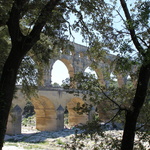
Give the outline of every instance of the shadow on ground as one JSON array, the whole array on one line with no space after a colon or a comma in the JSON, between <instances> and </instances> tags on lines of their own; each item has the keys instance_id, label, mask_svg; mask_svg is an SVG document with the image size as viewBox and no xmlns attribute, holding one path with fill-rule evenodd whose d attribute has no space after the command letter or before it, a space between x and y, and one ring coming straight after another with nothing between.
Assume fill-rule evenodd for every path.
<instances>
[{"instance_id":1,"label":"shadow on ground","mask_svg":"<svg viewBox=\"0 0 150 150\"><path fill-rule=\"evenodd\" d=\"M75 128L73 129L62 129L64 130L53 132L55 131L51 132L45 131L33 133L29 133L14 135L5 135L5 142L19 142L34 143L44 142L47 139L56 139L61 137L65 137L64 138L71 135L74 135L76 131L81 132L77 129Z\"/></svg>"}]
</instances>

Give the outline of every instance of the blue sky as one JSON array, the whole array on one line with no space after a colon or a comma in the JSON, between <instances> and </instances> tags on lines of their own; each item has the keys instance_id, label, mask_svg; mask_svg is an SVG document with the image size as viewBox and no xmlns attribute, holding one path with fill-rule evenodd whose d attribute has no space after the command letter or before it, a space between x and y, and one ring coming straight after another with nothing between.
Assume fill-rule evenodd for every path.
<instances>
[{"instance_id":1,"label":"blue sky","mask_svg":"<svg viewBox=\"0 0 150 150\"><path fill-rule=\"evenodd\" d=\"M56 61L56 62L53 67L52 74L52 83L56 82L57 83L61 85L62 84L62 80L63 80L69 77L68 71L65 65L60 61ZM74 42L79 44L87 46L86 45L86 43L83 43L82 40L82 35L81 37L80 33L72 32L73 36L75 37ZM121 28L121 26L122 22L118 18L117 16L115 23L114 21L115 25L116 26L119 28ZM133 2L129 1L128 2L129 7L130 5L130 4L135 2L135 0L131 1ZM86 72L90 72L90 73L95 74L95 72L92 72L88 69L87 68ZM73 15L71 18L71 22L73 22L74 18L75 19ZM118 9L120 5L120 4L119 2L118 5ZM121 12L121 16L123 14L122 10ZM73 38L72 38L69 40L73 41ZM109 0L108 2L110 2Z\"/></svg>"}]
</instances>

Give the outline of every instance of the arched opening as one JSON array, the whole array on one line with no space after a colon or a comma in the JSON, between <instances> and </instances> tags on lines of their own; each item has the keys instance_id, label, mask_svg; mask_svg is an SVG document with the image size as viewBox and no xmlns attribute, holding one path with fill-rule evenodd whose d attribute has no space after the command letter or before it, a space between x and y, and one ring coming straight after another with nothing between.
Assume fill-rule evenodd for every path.
<instances>
[{"instance_id":1,"label":"arched opening","mask_svg":"<svg viewBox=\"0 0 150 150\"><path fill-rule=\"evenodd\" d=\"M66 66L62 61L58 60L54 63L52 73L52 84L54 87L58 87L62 85L63 84L63 80L65 80L65 79L70 77L68 71L67 67Z\"/></svg>"},{"instance_id":2,"label":"arched opening","mask_svg":"<svg viewBox=\"0 0 150 150\"><path fill-rule=\"evenodd\" d=\"M118 87L118 79L116 75L115 76L114 72L111 72L110 77L110 79L108 87Z\"/></svg>"},{"instance_id":3,"label":"arched opening","mask_svg":"<svg viewBox=\"0 0 150 150\"><path fill-rule=\"evenodd\" d=\"M31 100L34 106L34 108L36 115L36 129L40 130L41 131L53 131L57 130L57 116L54 104L50 101L51 100L43 96L40 96L36 98L32 98L32 100Z\"/></svg>"},{"instance_id":4,"label":"arched opening","mask_svg":"<svg viewBox=\"0 0 150 150\"><path fill-rule=\"evenodd\" d=\"M90 67L87 67L84 72L94 76L97 80L98 78L98 81L101 86L105 86L105 82L103 74L101 68L98 68L94 70Z\"/></svg>"},{"instance_id":5,"label":"arched opening","mask_svg":"<svg viewBox=\"0 0 150 150\"><path fill-rule=\"evenodd\" d=\"M126 81L126 85L129 87L134 87L136 84L136 80L130 75L128 75Z\"/></svg>"},{"instance_id":6,"label":"arched opening","mask_svg":"<svg viewBox=\"0 0 150 150\"><path fill-rule=\"evenodd\" d=\"M22 124L21 122L22 129L21 127L22 131L20 132L24 133L29 132L29 130L32 132L36 131L36 121L34 107L31 101L27 101L27 102L23 110L22 117Z\"/></svg>"},{"instance_id":7,"label":"arched opening","mask_svg":"<svg viewBox=\"0 0 150 150\"><path fill-rule=\"evenodd\" d=\"M95 76L96 80L98 78L97 74L91 67L87 67L84 72Z\"/></svg>"},{"instance_id":8,"label":"arched opening","mask_svg":"<svg viewBox=\"0 0 150 150\"><path fill-rule=\"evenodd\" d=\"M131 86L132 84L132 80L130 75L129 74L126 78L126 85Z\"/></svg>"},{"instance_id":9,"label":"arched opening","mask_svg":"<svg viewBox=\"0 0 150 150\"><path fill-rule=\"evenodd\" d=\"M87 122L88 118L87 114L83 113L78 114L80 113L76 113L78 112L74 109L81 106L84 104L85 104L82 99L81 99L77 97L76 97L72 99L71 100L67 105L68 113L69 111L68 118L68 122L70 127L77 126L75 125L85 124Z\"/></svg>"},{"instance_id":10,"label":"arched opening","mask_svg":"<svg viewBox=\"0 0 150 150\"><path fill-rule=\"evenodd\" d=\"M107 82L109 82L109 86L112 87L117 87L121 88L125 83L125 77L121 74L116 74L113 72L111 72L110 76L110 80Z\"/></svg>"}]
</instances>

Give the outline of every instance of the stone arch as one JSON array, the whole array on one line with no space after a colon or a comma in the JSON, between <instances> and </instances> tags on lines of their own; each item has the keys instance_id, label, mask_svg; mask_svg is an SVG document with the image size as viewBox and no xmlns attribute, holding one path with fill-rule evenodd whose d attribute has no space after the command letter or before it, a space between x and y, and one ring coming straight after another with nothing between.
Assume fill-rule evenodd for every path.
<instances>
[{"instance_id":1,"label":"stone arch","mask_svg":"<svg viewBox=\"0 0 150 150\"><path fill-rule=\"evenodd\" d=\"M101 69L99 68L98 68L94 71L97 73L100 85L105 86L105 82L103 73Z\"/></svg>"},{"instance_id":2,"label":"stone arch","mask_svg":"<svg viewBox=\"0 0 150 150\"><path fill-rule=\"evenodd\" d=\"M68 102L67 107L69 113L68 118L69 126L72 126L70 127L80 124L85 124L87 122L88 118L87 114L79 114L73 109L78 105L82 106L82 105L86 103L82 100L82 99L78 97L75 97L73 98Z\"/></svg>"},{"instance_id":3,"label":"stone arch","mask_svg":"<svg viewBox=\"0 0 150 150\"><path fill-rule=\"evenodd\" d=\"M98 78L100 85L105 86L105 82L103 73L101 68L95 68L97 69L93 69L91 70L95 71L96 75ZM85 70L90 66L88 66L83 70Z\"/></svg>"},{"instance_id":4,"label":"stone arch","mask_svg":"<svg viewBox=\"0 0 150 150\"><path fill-rule=\"evenodd\" d=\"M117 87L122 87L125 84L125 80L122 74L116 73L112 71L110 72L110 74L109 74L109 79L108 80L110 79L111 80L111 78L114 78L114 79L112 79L113 80L116 82L117 85ZM116 79L115 78L116 78ZM109 85L108 85L109 86Z\"/></svg>"},{"instance_id":5,"label":"stone arch","mask_svg":"<svg viewBox=\"0 0 150 150\"><path fill-rule=\"evenodd\" d=\"M117 77L118 87L120 87L120 88L125 84L123 75L121 74L117 74Z\"/></svg>"},{"instance_id":6,"label":"stone arch","mask_svg":"<svg viewBox=\"0 0 150 150\"><path fill-rule=\"evenodd\" d=\"M97 73L94 69L89 66L85 68L84 71L84 72L88 72L87 71L91 74L94 74L96 78L98 77Z\"/></svg>"},{"instance_id":7,"label":"stone arch","mask_svg":"<svg viewBox=\"0 0 150 150\"><path fill-rule=\"evenodd\" d=\"M116 64L112 64L111 66L111 63L109 63L109 67L108 72L109 75L108 76L109 80L108 78L109 81L111 79L111 75L113 75L116 79L117 87L121 88L125 83L126 78L125 75L115 71ZM110 58L109 62L111 60ZM109 87L109 82L108 85Z\"/></svg>"},{"instance_id":8,"label":"stone arch","mask_svg":"<svg viewBox=\"0 0 150 150\"><path fill-rule=\"evenodd\" d=\"M56 61L59 60L65 65L68 71L69 76L72 77L74 76L74 68L70 60L65 58L68 56L65 57L65 55L63 55L62 58L52 59L50 60L49 65L48 67L45 67L44 75L44 79L43 80L44 84L49 86L50 84L51 86L52 80L52 73L53 67Z\"/></svg>"},{"instance_id":9,"label":"stone arch","mask_svg":"<svg viewBox=\"0 0 150 150\"><path fill-rule=\"evenodd\" d=\"M57 130L57 123L56 119L57 117L55 108L54 104L50 101L51 100L43 96L37 96L39 97L35 97L31 99L32 102L34 106L34 109L36 113L36 128L41 131L53 131Z\"/></svg>"},{"instance_id":10,"label":"stone arch","mask_svg":"<svg viewBox=\"0 0 150 150\"><path fill-rule=\"evenodd\" d=\"M59 61L64 65L65 65L66 68L68 72L69 76L69 78L74 76L74 70L73 66L70 61L64 58L60 58L62 59L53 60L50 65L50 72L51 84L52 82L52 72L54 68L53 66L54 66L57 61Z\"/></svg>"},{"instance_id":11,"label":"stone arch","mask_svg":"<svg viewBox=\"0 0 150 150\"><path fill-rule=\"evenodd\" d=\"M135 87L137 83L137 81L133 74L127 73L129 74L125 74L123 77L124 83L125 85ZM132 77L132 75L133 75L133 76Z\"/></svg>"},{"instance_id":12,"label":"stone arch","mask_svg":"<svg viewBox=\"0 0 150 150\"><path fill-rule=\"evenodd\" d=\"M72 63L68 60L63 58L59 60L62 61L64 63L68 70L69 76L72 77L74 76L74 69Z\"/></svg>"}]
</instances>

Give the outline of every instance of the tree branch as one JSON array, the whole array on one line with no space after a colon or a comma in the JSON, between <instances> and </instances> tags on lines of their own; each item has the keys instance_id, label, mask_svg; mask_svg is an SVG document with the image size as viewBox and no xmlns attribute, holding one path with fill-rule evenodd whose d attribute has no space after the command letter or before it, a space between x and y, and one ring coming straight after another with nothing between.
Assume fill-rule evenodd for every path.
<instances>
[{"instance_id":1,"label":"tree branch","mask_svg":"<svg viewBox=\"0 0 150 150\"><path fill-rule=\"evenodd\" d=\"M65 20L68 25L70 37L74 38L73 39L73 42L75 38L72 33L71 29L71 25L69 21Z\"/></svg>"},{"instance_id":2,"label":"tree branch","mask_svg":"<svg viewBox=\"0 0 150 150\"><path fill-rule=\"evenodd\" d=\"M40 34L43 27L46 23L48 19L50 19L52 16L53 11L56 6L59 2L61 0L50 0L45 6L42 10L40 15L37 20L31 32L28 37L28 40L33 42L33 43L38 40L40 39Z\"/></svg>"},{"instance_id":3,"label":"tree branch","mask_svg":"<svg viewBox=\"0 0 150 150\"><path fill-rule=\"evenodd\" d=\"M21 10L26 1L27 0L22 1L24 0L20 1L22 0L15 0L12 7L10 14L10 16L6 24L7 24L8 28L12 43L12 45L16 43L14 42L22 39L19 39L22 37L23 39L23 34L22 34L20 29L19 22Z\"/></svg>"},{"instance_id":4,"label":"tree branch","mask_svg":"<svg viewBox=\"0 0 150 150\"><path fill-rule=\"evenodd\" d=\"M105 125L109 123L114 120L117 115L120 114L121 110L119 109L115 115L108 121L105 123Z\"/></svg>"},{"instance_id":5,"label":"tree branch","mask_svg":"<svg viewBox=\"0 0 150 150\"><path fill-rule=\"evenodd\" d=\"M76 14L79 14L77 15L79 20L76 22L76 25L80 25L78 24L80 23L86 32L90 34L90 32L88 28L83 20L84 17L83 16L80 10L79 12L78 10L68 6L65 7L72 11Z\"/></svg>"},{"instance_id":6,"label":"tree branch","mask_svg":"<svg viewBox=\"0 0 150 150\"><path fill-rule=\"evenodd\" d=\"M127 111L127 109L120 106L117 102L112 99L104 92L102 88L101 89L101 90L105 97L107 98L119 108L119 110L123 110Z\"/></svg>"},{"instance_id":7,"label":"tree branch","mask_svg":"<svg viewBox=\"0 0 150 150\"><path fill-rule=\"evenodd\" d=\"M140 37L137 37L142 41L140 42L144 42L142 43L147 47L148 47L147 43Z\"/></svg>"},{"instance_id":8,"label":"tree branch","mask_svg":"<svg viewBox=\"0 0 150 150\"><path fill-rule=\"evenodd\" d=\"M146 56L145 55L143 48L139 42L135 33L135 30L133 25L133 21L131 17L128 9L126 4L125 0L120 0L120 2L121 4L126 17L128 25L128 29L131 35L131 37L135 46L139 52L142 56Z\"/></svg>"},{"instance_id":9,"label":"tree branch","mask_svg":"<svg viewBox=\"0 0 150 150\"><path fill-rule=\"evenodd\" d=\"M136 131L140 130L141 128L147 125L150 121L150 119L148 119L144 124L137 128L136 127Z\"/></svg>"}]
</instances>

